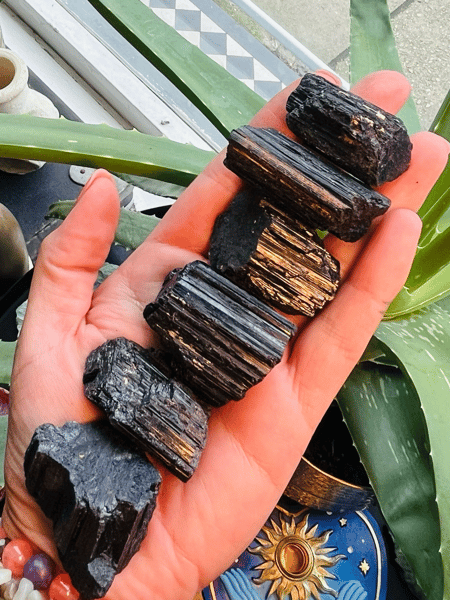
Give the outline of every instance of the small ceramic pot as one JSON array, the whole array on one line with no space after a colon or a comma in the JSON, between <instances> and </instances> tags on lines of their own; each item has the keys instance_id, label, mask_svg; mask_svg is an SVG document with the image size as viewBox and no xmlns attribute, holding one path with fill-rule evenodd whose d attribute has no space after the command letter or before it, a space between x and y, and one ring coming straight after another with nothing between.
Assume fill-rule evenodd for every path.
<instances>
[{"instance_id":1,"label":"small ceramic pot","mask_svg":"<svg viewBox=\"0 0 450 600\"><path fill-rule=\"evenodd\" d=\"M48 118L58 118L60 113L49 99L42 94L29 88L28 83L29 74L28 69L24 61L12 51L0 48L0 112L10 114L28 114L32 116ZM39 161L0 158L0 169L7 172L21 174L31 172L42 166L45 162Z\"/></svg>"}]
</instances>

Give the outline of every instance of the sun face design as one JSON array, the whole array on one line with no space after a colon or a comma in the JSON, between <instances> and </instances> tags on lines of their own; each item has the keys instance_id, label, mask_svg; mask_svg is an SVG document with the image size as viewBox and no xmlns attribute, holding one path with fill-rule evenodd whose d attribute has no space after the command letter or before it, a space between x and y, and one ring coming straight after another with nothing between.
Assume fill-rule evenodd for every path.
<instances>
[{"instance_id":1,"label":"sun face design","mask_svg":"<svg viewBox=\"0 0 450 600\"><path fill-rule=\"evenodd\" d=\"M337 578L326 569L333 566L346 556L340 555L328 556L335 548L323 547L327 542L332 531L325 531L320 536L316 536L318 524L309 528L307 513L297 525L294 516L289 520L280 513L280 527L274 520L270 521L271 526L265 526L262 530L267 539L261 538L256 538L259 546L247 549L254 554L259 554L265 561L254 568L262 571L261 575L253 581L257 584L272 581L268 596L276 592L279 600L285 598L290 595L291 600L307 600L311 598L320 600L320 592L337 596L337 592L329 587L326 583L325 578Z\"/></svg>"}]
</instances>

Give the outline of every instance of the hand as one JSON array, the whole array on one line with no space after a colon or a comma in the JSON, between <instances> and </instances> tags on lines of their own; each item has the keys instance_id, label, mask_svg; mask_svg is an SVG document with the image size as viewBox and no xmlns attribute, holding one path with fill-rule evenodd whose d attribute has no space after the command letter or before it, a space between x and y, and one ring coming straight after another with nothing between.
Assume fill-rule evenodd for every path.
<instances>
[{"instance_id":1,"label":"hand","mask_svg":"<svg viewBox=\"0 0 450 600\"><path fill-rule=\"evenodd\" d=\"M341 262L344 280L335 299L312 320L298 318L299 333L278 366L242 400L212 411L207 445L195 475L185 485L162 468L163 480L156 509L143 544L126 569L118 575L106 597L112 600L191 600L196 592L227 568L255 536L282 493L323 414L360 357L386 309L407 277L420 231L420 221L415 213L445 165L450 147L445 140L427 132L414 136L413 159L407 172L380 190L390 196L393 206L374 226L365 238L353 245L328 236L327 247ZM23 456L35 428L46 421L61 425L68 420L87 421L100 417L99 411L83 396L82 375L87 354L108 339L123 335L145 346L152 344L152 334L142 317L143 307L155 297L167 272L195 259L205 257L214 220L240 188L240 180L222 166L223 153L213 161L177 201L154 232L93 294L93 284L108 252L118 217L119 205L113 182L107 173L99 170L87 185L70 215L44 242L35 269L27 314L18 346L14 369L6 463L7 499L2 523L11 537L26 536L52 556L56 553L51 540L51 527L24 488ZM402 75L384 71L367 78L357 86L358 94L392 112L398 111L409 93L409 86ZM271 100L252 121L253 125L274 127L288 134L284 121L285 101L293 86Z\"/></svg>"}]
</instances>

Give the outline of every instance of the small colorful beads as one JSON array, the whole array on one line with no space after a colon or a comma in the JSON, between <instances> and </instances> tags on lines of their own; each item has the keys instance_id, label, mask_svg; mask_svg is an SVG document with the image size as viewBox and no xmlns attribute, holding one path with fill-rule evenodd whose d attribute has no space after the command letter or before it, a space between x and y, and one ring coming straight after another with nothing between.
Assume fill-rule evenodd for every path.
<instances>
[{"instance_id":1,"label":"small colorful beads","mask_svg":"<svg viewBox=\"0 0 450 600\"><path fill-rule=\"evenodd\" d=\"M54 563L45 553L40 553L34 555L28 560L23 569L23 576L32 582L35 588L39 590L48 588L52 580L54 569Z\"/></svg>"},{"instance_id":2,"label":"small colorful beads","mask_svg":"<svg viewBox=\"0 0 450 600\"><path fill-rule=\"evenodd\" d=\"M40 552L36 553L31 544L25 539L17 539L11 540L7 538L0 519L0 600L79 600L79 594L73 586L68 573L60 573L52 580L56 567L54 561L44 553ZM48 590L42 594L40 590Z\"/></svg>"},{"instance_id":3,"label":"small colorful beads","mask_svg":"<svg viewBox=\"0 0 450 600\"><path fill-rule=\"evenodd\" d=\"M78 600L79 594L72 585L69 575L66 573L61 573L54 578L51 584L48 592L49 594L50 600Z\"/></svg>"},{"instance_id":4,"label":"small colorful beads","mask_svg":"<svg viewBox=\"0 0 450 600\"><path fill-rule=\"evenodd\" d=\"M32 556L34 552L30 543L24 539L16 539L9 542L4 548L2 556L2 563L5 568L10 569L14 578L18 578L22 577L24 565Z\"/></svg>"}]
</instances>

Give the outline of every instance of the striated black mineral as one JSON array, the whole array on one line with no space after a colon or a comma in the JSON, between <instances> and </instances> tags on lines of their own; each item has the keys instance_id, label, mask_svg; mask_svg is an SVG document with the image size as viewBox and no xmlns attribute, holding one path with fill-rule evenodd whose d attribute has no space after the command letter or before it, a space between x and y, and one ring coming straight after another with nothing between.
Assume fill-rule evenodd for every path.
<instances>
[{"instance_id":1,"label":"striated black mineral","mask_svg":"<svg viewBox=\"0 0 450 600\"><path fill-rule=\"evenodd\" d=\"M321 159L318 154L308 149L276 130L244 126L231 132L226 157L224 161L225 166L254 187L263 195L270 196L270 202L276 209L284 212L289 216L315 228L329 231L344 241L355 241L364 235L375 217L384 213L390 206L389 199L364 185L360 181L329 162Z\"/></svg>"},{"instance_id":2,"label":"striated black mineral","mask_svg":"<svg viewBox=\"0 0 450 600\"><path fill-rule=\"evenodd\" d=\"M137 551L146 533L148 523L154 510L161 479L158 472L138 449L110 426L106 421L81 424L70 421L60 428L47 423L36 429L25 455L24 466L27 490L36 500L44 513L53 523L54 536L60 559L74 586L86 600L103 597L109 588L116 573L122 571Z\"/></svg>"},{"instance_id":3,"label":"striated black mineral","mask_svg":"<svg viewBox=\"0 0 450 600\"><path fill-rule=\"evenodd\" d=\"M154 363L151 353L132 341L121 337L108 341L91 353L87 358L83 380L85 395L105 412L112 425L120 430L146 451L158 458L178 477L184 481L190 478L198 465L199 460L206 443L207 431L207 415L190 390L175 380L166 376Z\"/></svg>"},{"instance_id":4,"label":"striated black mineral","mask_svg":"<svg viewBox=\"0 0 450 600\"><path fill-rule=\"evenodd\" d=\"M328 301L334 298L339 282L339 263L326 251L320 238L315 232L298 221L291 219L280 211L276 211L259 196L252 191L245 189L236 196L227 209L216 220L210 242L209 256L211 265L215 270L275 308L289 314L303 314L311 317Z\"/></svg>"},{"instance_id":5,"label":"striated black mineral","mask_svg":"<svg viewBox=\"0 0 450 600\"><path fill-rule=\"evenodd\" d=\"M145 307L144 316L151 328L159 334L163 346L172 355L174 368L180 380L187 384L200 399L210 406L220 406L231 400L240 400L248 389L263 379L271 369L280 361L286 346L295 331L295 326L281 315L216 272L208 265L200 261L195 261L169 274L156 300Z\"/></svg>"},{"instance_id":6,"label":"striated black mineral","mask_svg":"<svg viewBox=\"0 0 450 600\"><path fill-rule=\"evenodd\" d=\"M400 119L354 94L335 85L315 74L309 73L302 78L298 87L289 96L286 106L288 112L286 120L288 126L300 142L320 152L331 161L371 186L378 186L387 181L393 180L406 170L410 163L412 146L406 128Z\"/></svg>"}]
</instances>

